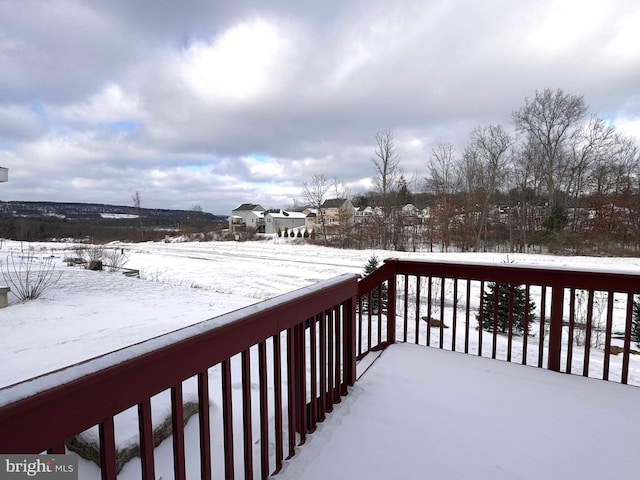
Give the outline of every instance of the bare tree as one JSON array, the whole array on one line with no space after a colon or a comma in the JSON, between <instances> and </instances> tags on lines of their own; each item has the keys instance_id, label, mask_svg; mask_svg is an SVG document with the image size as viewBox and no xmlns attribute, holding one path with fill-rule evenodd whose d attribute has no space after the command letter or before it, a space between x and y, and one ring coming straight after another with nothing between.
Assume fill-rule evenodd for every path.
<instances>
[{"instance_id":1,"label":"bare tree","mask_svg":"<svg viewBox=\"0 0 640 480\"><path fill-rule=\"evenodd\" d=\"M141 194L137 190L132 196L133 205L137 212L138 217L139 221L140 234L143 239L144 236L143 227L142 223L141 202Z\"/></svg>"},{"instance_id":2,"label":"bare tree","mask_svg":"<svg viewBox=\"0 0 640 480\"><path fill-rule=\"evenodd\" d=\"M375 190L379 197L380 205L382 214L379 219L380 223L379 227L382 234L382 248L387 249L391 242L392 233L391 230L391 219L397 206L395 197L400 179L403 173L400 166L400 158L396 149L394 135L388 131L384 131L376 134L376 147L372 161L375 171L374 180Z\"/></svg>"},{"instance_id":3,"label":"bare tree","mask_svg":"<svg viewBox=\"0 0 640 480\"><path fill-rule=\"evenodd\" d=\"M431 177L427 180L427 185L435 195L438 203L431 212L438 217L438 227L440 231L443 251L447 251L451 240L450 224L452 219L453 211L453 197L456 191L459 182L456 171L455 146L449 142L445 144L439 144L432 149L430 161L430 173Z\"/></svg>"},{"instance_id":4,"label":"bare tree","mask_svg":"<svg viewBox=\"0 0 640 480\"><path fill-rule=\"evenodd\" d=\"M468 187L476 191L473 197L476 201L474 210L478 215L473 229L474 233L474 250L479 251L482 236L486 233L487 223L491 206L495 204L496 193L503 184L508 172L508 152L514 141L502 126L490 125L486 127L478 127L471 132L469 144L464 152L462 165L465 170L464 175Z\"/></svg>"},{"instance_id":5,"label":"bare tree","mask_svg":"<svg viewBox=\"0 0 640 480\"><path fill-rule=\"evenodd\" d=\"M560 89L554 91L546 89L541 92L536 91L534 99L525 98L525 105L513 112L512 116L514 124L518 132L524 133L541 147L543 158L541 166L545 177L549 208L551 210L557 205L562 203L559 188L563 175L566 170L571 148L579 139L581 122L588 111L583 96L567 94Z\"/></svg>"},{"instance_id":6,"label":"bare tree","mask_svg":"<svg viewBox=\"0 0 640 480\"><path fill-rule=\"evenodd\" d=\"M316 212L316 229L319 224L323 239L323 243L327 246L327 232L326 217L325 213L321 207L325 200L326 200L332 186L331 183L324 174L314 174L310 182L306 182L303 184L302 195L305 203Z\"/></svg>"}]
</instances>

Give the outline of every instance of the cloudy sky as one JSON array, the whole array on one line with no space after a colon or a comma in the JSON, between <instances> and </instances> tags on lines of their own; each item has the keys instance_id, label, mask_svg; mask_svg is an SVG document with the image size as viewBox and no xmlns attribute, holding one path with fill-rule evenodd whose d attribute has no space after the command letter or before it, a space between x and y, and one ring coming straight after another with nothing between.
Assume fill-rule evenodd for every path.
<instances>
[{"instance_id":1,"label":"cloudy sky","mask_svg":"<svg viewBox=\"0 0 640 480\"><path fill-rule=\"evenodd\" d=\"M640 3L636 0L538 0L525 2L509 0L313 0L198 1L142 0L0 0L0 166L9 167L9 182L0 184L0 200L89 202L131 205L134 192L140 192L143 207L190 209L197 204L208 212L225 215L238 203L255 202L266 208L289 207L300 194L302 184L316 174L339 178L354 194L371 186L376 132L393 132L407 177L419 179L427 176L430 151L437 143L452 142L462 147L474 126L500 123L510 128L511 113L539 90L551 88L583 96L591 111L611 121L619 130L640 140Z\"/></svg>"}]
</instances>

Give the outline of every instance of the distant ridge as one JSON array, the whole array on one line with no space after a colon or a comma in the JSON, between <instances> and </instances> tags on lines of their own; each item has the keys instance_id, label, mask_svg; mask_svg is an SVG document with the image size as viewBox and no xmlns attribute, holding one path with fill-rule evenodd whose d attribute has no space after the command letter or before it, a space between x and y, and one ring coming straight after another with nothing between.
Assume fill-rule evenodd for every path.
<instances>
[{"instance_id":1,"label":"distant ridge","mask_svg":"<svg viewBox=\"0 0 640 480\"><path fill-rule=\"evenodd\" d=\"M182 210L139 208L131 206L121 206L104 204L86 203L44 202L14 201L0 201L0 216L7 217L20 217L35 218L48 216L52 217L82 219L100 218L106 215L113 216L121 215L134 216L141 216L146 218L169 219L189 217L214 221L223 220L227 217L194 210Z\"/></svg>"}]
</instances>

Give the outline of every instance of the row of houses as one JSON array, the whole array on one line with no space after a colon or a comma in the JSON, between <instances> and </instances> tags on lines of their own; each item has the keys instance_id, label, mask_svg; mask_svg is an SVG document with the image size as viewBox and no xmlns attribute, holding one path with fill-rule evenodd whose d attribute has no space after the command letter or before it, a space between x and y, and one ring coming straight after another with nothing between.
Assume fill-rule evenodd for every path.
<instances>
[{"instance_id":1,"label":"row of houses","mask_svg":"<svg viewBox=\"0 0 640 480\"><path fill-rule=\"evenodd\" d=\"M230 233L236 233L251 230L257 233L276 234L280 231L302 229L313 231L319 227L319 214L323 215L326 226L336 225L343 221L351 222L357 217L369 216L373 215L373 210L369 207L361 209L355 208L349 199L331 199L325 201L321 206L321 213L314 209L306 209L302 212L288 211L280 209L273 209L267 210L257 204L244 203L235 208L228 219Z\"/></svg>"},{"instance_id":2,"label":"row of houses","mask_svg":"<svg viewBox=\"0 0 640 480\"><path fill-rule=\"evenodd\" d=\"M329 230L343 223L362 222L377 215L381 217L382 211L377 207L354 207L350 199L338 198L325 200L320 207L320 213L317 209L307 208L301 212L278 209L267 210L258 204L244 203L235 208L228 219L230 233L237 233L251 230L257 233L274 234L287 230L304 229L309 232L321 230L323 225ZM429 214L429 208L419 209L411 204L407 204L401 210L404 215L424 220Z\"/></svg>"}]
</instances>

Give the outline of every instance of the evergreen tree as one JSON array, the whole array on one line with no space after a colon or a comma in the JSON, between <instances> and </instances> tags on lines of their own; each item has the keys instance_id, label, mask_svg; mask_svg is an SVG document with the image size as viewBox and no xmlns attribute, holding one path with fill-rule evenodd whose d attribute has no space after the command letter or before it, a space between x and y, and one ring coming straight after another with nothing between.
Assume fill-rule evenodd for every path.
<instances>
[{"instance_id":1,"label":"evergreen tree","mask_svg":"<svg viewBox=\"0 0 640 480\"><path fill-rule=\"evenodd\" d=\"M373 314L377 314L379 305L383 310L386 309L388 296L388 289L386 283L384 283L378 288L372 289L371 296L372 305L371 312ZM367 276L379 268L379 261L374 253L369 259L364 268L364 275ZM368 310L368 295L365 295L362 299L362 306L364 310ZM381 302L377 301L380 297L381 292Z\"/></svg>"},{"instance_id":2,"label":"evergreen tree","mask_svg":"<svg viewBox=\"0 0 640 480\"><path fill-rule=\"evenodd\" d=\"M631 339L636 342L636 346L640 347L640 300L634 300L633 305L633 315L632 322Z\"/></svg>"},{"instance_id":3,"label":"evergreen tree","mask_svg":"<svg viewBox=\"0 0 640 480\"><path fill-rule=\"evenodd\" d=\"M488 285L488 291L483 299L482 308L483 317L482 320L482 329L489 331L493 331L494 321L494 313L495 295L498 294L497 317L497 332L506 334L509 330L509 307L510 285L502 283L498 284L494 282ZM515 285L513 289L513 334L523 334L525 329L526 293L523 285ZM535 317L534 311L535 307L535 302L529 301L529 315L528 319L529 325L534 321Z\"/></svg>"}]
</instances>

